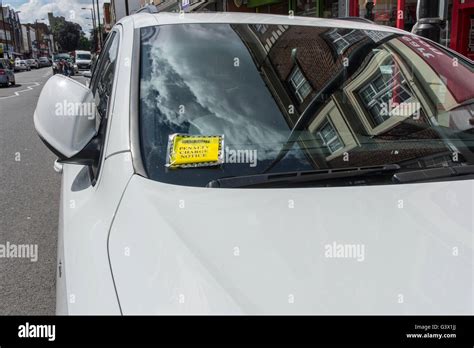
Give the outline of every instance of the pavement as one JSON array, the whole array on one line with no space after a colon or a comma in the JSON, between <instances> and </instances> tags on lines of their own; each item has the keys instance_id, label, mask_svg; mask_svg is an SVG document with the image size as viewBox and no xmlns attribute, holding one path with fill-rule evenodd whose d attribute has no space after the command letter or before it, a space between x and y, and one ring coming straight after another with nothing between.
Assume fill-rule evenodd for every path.
<instances>
[{"instance_id":1,"label":"pavement","mask_svg":"<svg viewBox=\"0 0 474 348\"><path fill-rule=\"evenodd\" d=\"M52 68L44 68L16 74L16 87L0 88L0 315L55 315L55 288L58 215L61 177L53 170L53 164L56 157L46 148L37 135L33 123L33 115L41 90L48 78L52 76ZM2 257L2 245L26 245L31 245L31 251L37 245L37 262L33 262L31 258ZM86 79L82 77L73 77L84 84Z\"/></svg>"}]
</instances>

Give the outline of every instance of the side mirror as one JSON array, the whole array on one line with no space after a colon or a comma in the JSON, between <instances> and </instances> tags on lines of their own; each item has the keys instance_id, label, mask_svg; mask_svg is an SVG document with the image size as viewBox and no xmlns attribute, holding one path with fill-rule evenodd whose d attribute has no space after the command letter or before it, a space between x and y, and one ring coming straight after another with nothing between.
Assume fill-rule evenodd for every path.
<instances>
[{"instance_id":1,"label":"side mirror","mask_svg":"<svg viewBox=\"0 0 474 348\"><path fill-rule=\"evenodd\" d=\"M34 125L39 136L49 149L58 156L60 162L90 165L97 164L100 154L99 142L96 136L95 106L92 92L85 86L74 80L62 75L53 75L46 83L40 94L34 115Z\"/></svg>"},{"instance_id":2,"label":"side mirror","mask_svg":"<svg viewBox=\"0 0 474 348\"><path fill-rule=\"evenodd\" d=\"M90 70L83 72L83 76L86 78L89 78L89 80L92 76L92 74Z\"/></svg>"}]
</instances>

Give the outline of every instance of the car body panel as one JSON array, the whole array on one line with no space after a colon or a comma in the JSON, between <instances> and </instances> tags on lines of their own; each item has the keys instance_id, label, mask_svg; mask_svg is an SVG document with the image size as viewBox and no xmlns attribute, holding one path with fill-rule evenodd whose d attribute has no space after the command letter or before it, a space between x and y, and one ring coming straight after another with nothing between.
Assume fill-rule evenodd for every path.
<instances>
[{"instance_id":1,"label":"car body panel","mask_svg":"<svg viewBox=\"0 0 474 348\"><path fill-rule=\"evenodd\" d=\"M133 172L131 162L130 153L121 153L113 156L104 161L99 184L95 186L90 185L87 173L88 168L84 166L64 164L63 171L59 223L57 289L56 314L120 314L120 310L116 296L108 259L107 240L110 226L123 192ZM61 266L61 277L58 273Z\"/></svg>"},{"instance_id":2,"label":"car body panel","mask_svg":"<svg viewBox=\"0 0 474 348\"><path fill-rule=\"evenodd\" d=\"M473 314L473 216L473 212L474 180L404 185L284 189L212 189L185 187L155 182L135 175L130 182L122 200L111 230L109 248L112 267L123 314L230 314L235 313L258 314ZM364 244L364 259L327 257L326 251L334 244Z\"/></svg>"}]
</instances>

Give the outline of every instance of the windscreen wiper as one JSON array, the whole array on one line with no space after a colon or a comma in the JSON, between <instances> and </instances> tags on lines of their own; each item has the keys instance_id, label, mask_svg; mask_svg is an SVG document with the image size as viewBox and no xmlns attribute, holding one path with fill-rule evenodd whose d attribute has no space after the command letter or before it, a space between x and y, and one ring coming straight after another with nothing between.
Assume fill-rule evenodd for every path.
<instances>
[{"instance_id":1,"label":"windscreen wiper","mask_svg":"<svg viewBox=\"0 0 474 348\"><path fill-rule=\"evenodd\" d=\"M366 167L362 167L335 169L331 169L304 171L287 172L271 174L261 174L230 177L217 179L209 182L205 187L218 188L241 188L272 187L286 185L294 186L299 184L304 185L316 182L345 180L353 178L359 178L369 176L387 176L388 180L392 179L393 174L400 170L400 166L396 164L387 164L389 165Z\"/></svg>"},{"instance_id":2,"label":"windscreen wiper","mask_svg":"<svg viewBox=\"0 0 474 348\"><path fill-rule=\"evenodd\" d=\"M232 177L217 179L209 182L205 187L216 188L246 188L269 187L307 186L313 183L321 183L326 182L331 184L338 183L346 183L354 185L365 184L369 182L368 178L381 178L385 180L376 180L377 183L385 183L400 184L422 182L464 177L466 179L474 179L474 165L465 165L449 167L429 168L410 170L404 170L397 164L382 165L384 166L362 167L306 171L287 172L271 174L262 174Z\"/></svg>"},{"instance_id":3,"label":"windscreen wiper","mask_svg":"<svg viewBox=\"0 0 474 348\"><path fill-rule=\"evenodd\" d=\"M395 183L403 184L404 183L414 183L419 182L436 180L443 179L448 179L453 177L468 176L474 174L474 165L465 165L463 166L440 167L436 168L422 169L400 172L394 174L391 180Z\"/></svg>"}]
</instances>

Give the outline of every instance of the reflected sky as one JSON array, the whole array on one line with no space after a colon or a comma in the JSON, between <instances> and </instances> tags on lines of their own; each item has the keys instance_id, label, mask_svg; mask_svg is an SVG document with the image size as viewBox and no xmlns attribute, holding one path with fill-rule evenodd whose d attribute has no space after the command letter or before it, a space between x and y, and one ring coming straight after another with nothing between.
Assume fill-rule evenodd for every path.
<instances>
[{"instance_id":1,"label":"reflected sky","mask_svg":"<svg viewBox=\"0 0 474 348\"><path fill-rule=\"evenodd\" d=\"M248 148L257 146L261 156L273 157L277 145L286 139L289 128L278 107L258 71L247 49L232 28L227 24L206 26L196 24L175 26L163 26L159 29L149 29L154 32L144 44L149 46L149 51L147 74L141 84L141 98L147 107L143 110L152 113L158 110L162 114L156 119L161 123L179 127L189 122L188 134L224 134L228 145L237 148ZM148 117L157 117L151 113Z\"/></svg>"}]
</instances>

